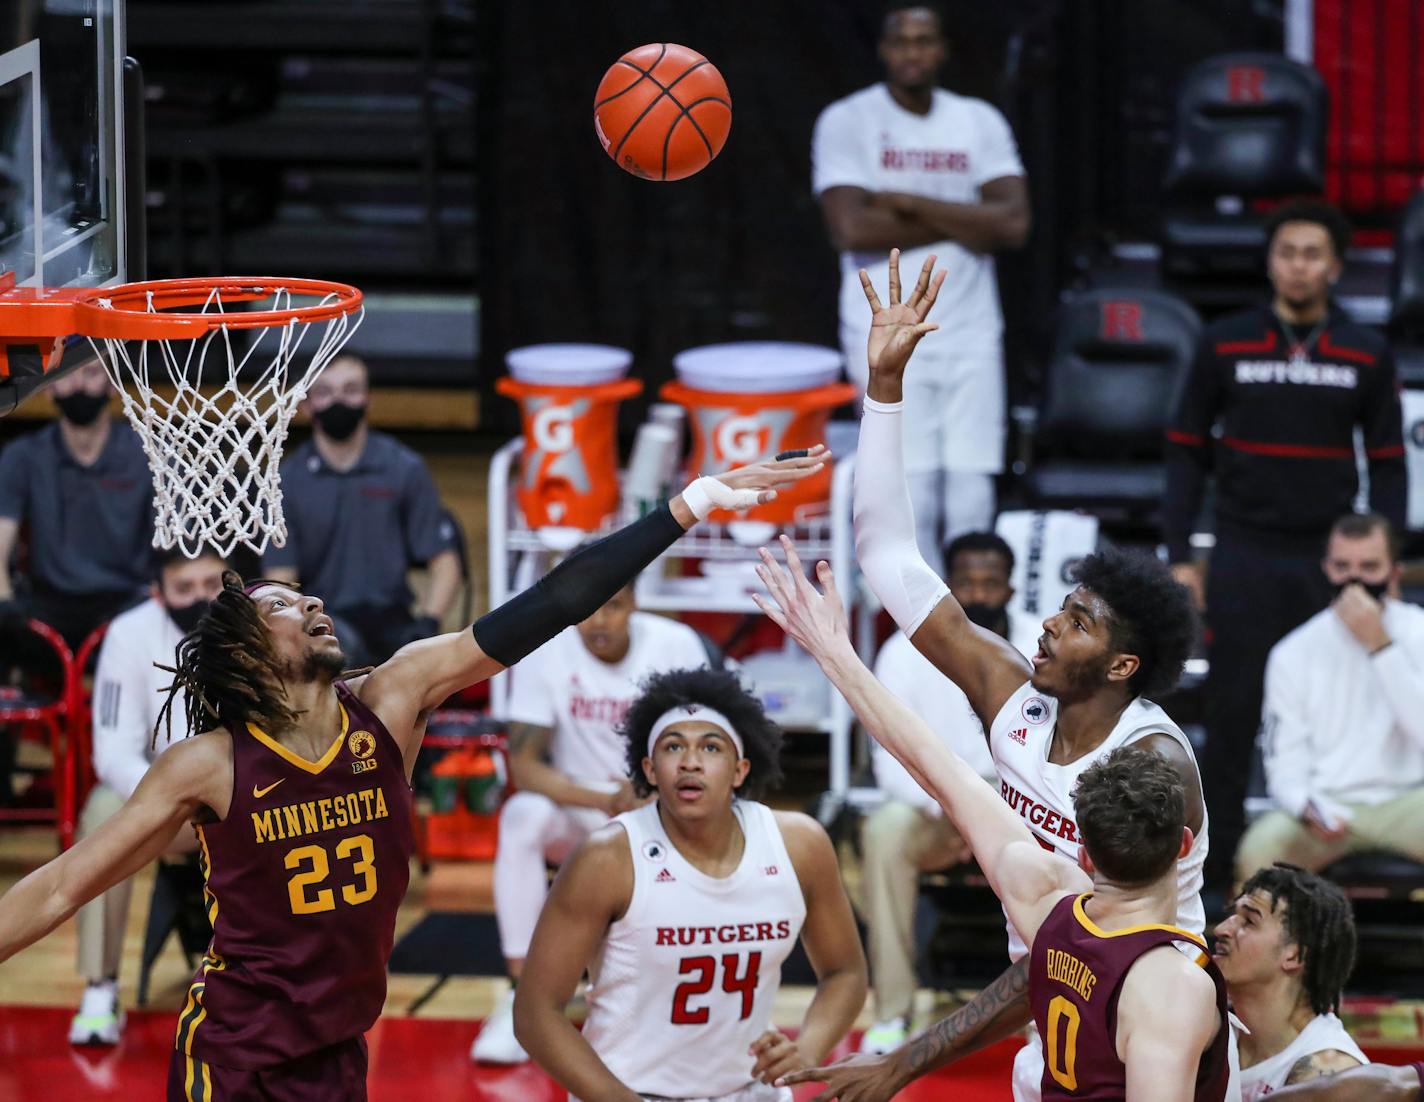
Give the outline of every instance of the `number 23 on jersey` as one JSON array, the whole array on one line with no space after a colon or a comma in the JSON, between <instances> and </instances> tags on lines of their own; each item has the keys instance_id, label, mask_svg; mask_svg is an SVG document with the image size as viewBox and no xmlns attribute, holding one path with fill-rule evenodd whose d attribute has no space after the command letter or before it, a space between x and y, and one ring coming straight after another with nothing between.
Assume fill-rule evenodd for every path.
<instances>
[{"instance_id":1,"label":"number 23 on jersey","mask_svg":"<svg viewBox=\"0 0 1424 1102\"><path fill-rule=\"evenodd\" d=\"M296 872L288 881L288 894L293 915L305 915L333 911L336 906L336 886L325 886L332 875L331 863L326 846L311 844L294 848L286 853L284 863L285 869ZM340 897L346 904L356 906L367 902L376 895L378 886L375 866L373 840L369 835L362 834L342 838L334 847L334 857L346 868L338 867L337 877L340 881Z\"/></svg>"}]
</instances>

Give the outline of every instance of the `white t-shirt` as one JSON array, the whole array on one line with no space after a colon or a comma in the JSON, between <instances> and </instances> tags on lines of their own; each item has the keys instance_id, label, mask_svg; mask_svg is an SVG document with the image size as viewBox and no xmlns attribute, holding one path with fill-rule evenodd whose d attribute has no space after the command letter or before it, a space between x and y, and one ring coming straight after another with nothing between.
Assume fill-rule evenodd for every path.
<instances>
[{"instance_id":1,"label":"white t-shirt","mask_svg":"<svg viewBox=\"0 0 1424 1102\"><path fill-rule=\"evenodd\" d=\"M929 725L932 731L983 777L997 785L997 776L983 726L962 690L919 652L903 632L897 631L883 645L877 656L874 671L877 678ZM922 788L899 761L877 741L871 740L871 767L877 785L889 798L909 803L931 814L941 813L937 801Z\"/></svg>"},{"instance_id":2,"label":"white t-shirt","mask_svg":"<svg viewBox=\"0 0 1424 1102\"><path fill-rule=\"evenodd\" d=\"M1386 597L1382 622L1394 644L1372 657L1328 607L1285 636L1269 653L1264 682L1262 746L1268 790L1279 807L1298 817L1313 796L1344 803L1375 804L1424 784L1424 609Z\"/></svg>"},{"instance_id":3,"label":"white t-shirt","mask_svg":"<svg viewBox=\"0 0 1424 1102\"><path fill-rule=\"evenodd\" d=\"M645 678L657 672L707 666L707 652L696 632L685 624L649 613L634 612L629 622L630 648L621 662L609 664L589 653L575 627L569 627L521 661L512 671L512 685L504 719L553 729L550 751L552 765L573 780L595 784L620 780L627 775L627 748L617 729Z\"/></svg>"},{"instance_id":4,"label":"white t-shirt","mask_svg":"<svg viewBox=\"0 0 1424 1102\"><path fill-rule=\"evenodd\" d=\"M1326 1013L1313 1017L1292 1042L1275 1055L1241 1070L1242 1102L1256 1102L1283 1088L1292 1069L1300 1059L1321 1052L1337 1050L1353 1057L1363 1064L1370 1062L1345 1029L1341 1021L1334 1014Z\"/></svg>"},{"instance_id":5,"label":"white t-shirt","mask_svg":"<svg viewBox=\"0 0 1424 1102\"><path fill-rule=\"evenodd\" d=\"M767 1029L783 964L796 944L806 915L805 900L773 811L757 802L737 800L732 805L744 831L745 849L736 871L724 878L709 877L684 859L663 830L656 802L614 818L627 833L634 870L633 893L626 914L610 926L589 969L588 1014L583 1036L616 1078L641 1095L672 1098L719 1097L752 1085L750 1045ZM776 1091L756 1092L776 1098Z\"/></svg>"},{"instance_id":6,"label":"white t-shirt","mask_svg":"<svg viewBox=\"0 0 1424 1102\"><path fill-rule=\"evenodd\" d=\"M175 666L176 650L183 634L157 599L152 598L113 619L98 652L93 698L93 755L95 772L100 782L128 800L158 753L167 747L166 730L159 730L156 747L151 747L154 728L174 675L153 665L157 662ZM171 712L174 742L188 735L185 720L186 694L180 689Z\"/></svg>"},{"instance_id":7,"label":"white t-shirt","mask_svg":"<svg viewBox=\"0 0 1424 1102\"><path fill-rule=\"evenodd\" d=\"M816 121L812 146L812 186L817 195L835 186L913 193L948 202L979 203L981 185L998 178L1024 175L1013 134L1002 114L987 102L936 88L929 114L920 117L896 104L885 84L878 83L828 105ZM947 276L930 317L943 327L923 341L916 356L933 355L938 348L977 352L985 345L997 346L1003 332L993 256L977 254L955 243L946 241L902 250L899 268L906 286L912 286L925 259L933 251ZM842 280L840 310L843 343L863 343L870 317L857 272L865 267L883 297L888 280L888 249L864 252L848 251L841 255Z\"/></svg>"}]
</instances>

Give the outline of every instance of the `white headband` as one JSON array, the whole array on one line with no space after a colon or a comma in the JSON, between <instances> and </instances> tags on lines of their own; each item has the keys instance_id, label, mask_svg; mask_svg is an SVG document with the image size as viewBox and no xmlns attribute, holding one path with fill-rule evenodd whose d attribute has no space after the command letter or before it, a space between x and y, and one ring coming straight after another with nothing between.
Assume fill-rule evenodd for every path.
<instances>
[{"instance_id":1,"label":"white headband","mask_svg":"<svg viewBox=\"0 0 1424 1102\"><path fill-rule=\"evenodd\" d=\"M663 713L651 727L647 743L647 755L651 758L657 740L666 729L675 724L692 720L709 723L721 728L735 746L739 758L745 757L743 741L728 718L713 708L699 704L676 706Z\"/></svg>"}]
</instances>

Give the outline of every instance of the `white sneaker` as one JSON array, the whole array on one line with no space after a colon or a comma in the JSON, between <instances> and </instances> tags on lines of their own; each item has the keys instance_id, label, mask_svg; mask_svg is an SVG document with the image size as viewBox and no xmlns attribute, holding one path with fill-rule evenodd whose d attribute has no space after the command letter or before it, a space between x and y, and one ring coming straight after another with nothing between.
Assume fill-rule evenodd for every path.
<instances>
[{"instance_id":1,"label":"white sneaker","mask_svg":"<svg viewBox=\"0 0 1424 1102\"><path fill-rule=\"evenodd\" d=\"M118 1004L117 986L114 981L107 980L87 985L83 995L81 1006L71 1022L69 1040L72 1045L116 1045L120 1040L127 1017Z\"/></svg>"},{"instance_id":2,"label":"white sneaker","mask_svg":"<svg viewBox=\"0 0 1424 1102\"><path fill-rule=\"evenodd\" d=\"M527 1062L530 1058L515 1036L513 1017L514 992L512 988L500 1000L484 1023L473 1043L470 1052L470 1059L478 1063L505 1065L515 1065Z\"/></svg>"},{"instance_id":3,"label":"white sneaker","mask_svg":"<svg viewBox=\"0 0 1424 1102\"><path fill-rule=\"evenodd\" d=\"M879 1055L888 1053L899 1047L908 1037L908 1020L902 1017L874 1023L863 1035L859 1051L866 1054Z\"/></svg>"}]
</instances>

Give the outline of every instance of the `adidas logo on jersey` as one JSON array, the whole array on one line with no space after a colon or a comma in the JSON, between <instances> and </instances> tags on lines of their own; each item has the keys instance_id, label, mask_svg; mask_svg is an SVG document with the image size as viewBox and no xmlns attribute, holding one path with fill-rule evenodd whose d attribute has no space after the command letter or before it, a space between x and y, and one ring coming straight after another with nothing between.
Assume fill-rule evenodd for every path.
<instances>
[{"instance_id":1,"label":"adidas logo on jersey","mask_svg":"<svg viewBox=\"0 0 1424 1102\"><path fill-rule=\"evenodd\" d=\"M1021 745L1026 745L1027 729L1025 728L1010 730L1009 735L1010 739Z\"/></svg>"},{"instance_id":2,"label":"adidas logo on jersey","mask_svg":"<svg viewBox=\"0 0 1424 1102\"><path fill-rule=\"evenodd\" d=\"M654 879L654 883L662 883L675 882L677 878L666 868L662 868Z\"/></svg>"}]
</instances>

